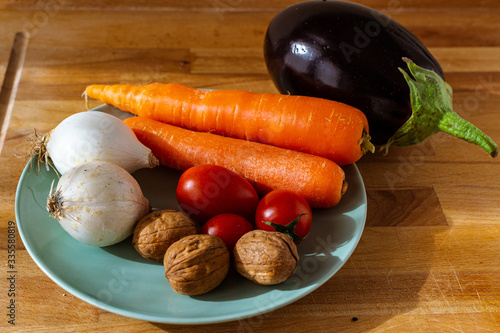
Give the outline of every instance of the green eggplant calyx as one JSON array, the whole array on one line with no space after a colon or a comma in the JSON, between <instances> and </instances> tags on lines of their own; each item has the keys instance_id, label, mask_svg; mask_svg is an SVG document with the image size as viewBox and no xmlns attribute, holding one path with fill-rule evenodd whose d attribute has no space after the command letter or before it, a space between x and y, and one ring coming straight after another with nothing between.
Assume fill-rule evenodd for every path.
<instances>
[{"instance_id":1,"label":"green eggplant calyx","mask_svg":"<svg viewBox=\"0 0 500 333\"><path fill-rule=\"evenodd\" d=\"M496 143L479 129L455 113L452 108L452 87L447 83L435 72L420 67L407 58L402 58L407 64L411 76L404 70L399 68L410 88L410 96L413 113L406 123L403 124L381 149L387 152L390 145L401 146L406 146L418 144L437 132L442 131L461 139L474 144L482 148L492 157L498 156L498 147Z\"/></svg>"},{"instance_id":2,"label":"green eggplant calyx","mask_svg":"<svg viewBox=\"0 0 500 333\"><path fill-rule=\"evenodd\" d=\"M299 243L303 241L304 238L299 236L295 233L295 228L298 224L299 220L303 215L308 215L305 213L301 213L303 214L298 215L294 220L289 223L285 225L283 225L273 222L268 221L264 221L262 222L272 227L278 232L285 234L291 238L295 243Z\"/></svg>"}]
</instances>

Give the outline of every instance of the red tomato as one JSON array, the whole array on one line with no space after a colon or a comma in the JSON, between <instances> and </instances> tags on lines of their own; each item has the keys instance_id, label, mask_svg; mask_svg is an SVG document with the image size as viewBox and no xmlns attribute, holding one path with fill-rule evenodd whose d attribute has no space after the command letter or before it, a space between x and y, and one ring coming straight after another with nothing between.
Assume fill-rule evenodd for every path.
<instances>
[{"instance_id":1,"label":"red tomato","mask_svg":"<svg viewBox=\"0 0 500 333\"><path fill-rule=\"evenodd\" d=\"M255 217L256 228L269 231L278 231L289 235L297 245L309 234L312 221L312 211L307 201L301 196L292 191L282 190L274 190L265 195L258 204ZM266 224L265 222L273 223L273 225Z\"/></svg>"},{"instance_id":2,"label":"red tomato","mask_svg":"<svg viewBox=\"0 0 500 333\"><path fill-rule=\"evenodd\" d=\"M216 236L222 239L231 252L239 238L253 229L251 223L245 218L235 214L227 213L215 216L208 220L201 228L201 233Z\"/></svg>"},{"instance_id":3,"label":"red tomato","mask_svg":"<svg viewBox=\"0 0 500 333\"><path fill-rule=\"evenodd\" d=\"M180 177L176 191L177 200L181 208L192 218L198 222L203 224L210 218L223 213L232 213L240 215L250 220L253 219L259 198L253 186L245 179L234 172L223 167L212 165L199 165L186 170Z\"/></svg>"}]
</instances>

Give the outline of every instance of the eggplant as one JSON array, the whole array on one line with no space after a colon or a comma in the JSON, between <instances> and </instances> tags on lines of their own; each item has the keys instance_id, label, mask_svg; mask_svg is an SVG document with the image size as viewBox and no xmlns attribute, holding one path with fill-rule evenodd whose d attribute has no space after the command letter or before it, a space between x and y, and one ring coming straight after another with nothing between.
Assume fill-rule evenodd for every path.
<instances>
[{"instance_id":1,"label":"eggplant","mask_svg":"<svg viewBox=\"0 0 500 333\"><path fill-rule=\"evenodd\" d=\"M378 145L387 150L390 145L405 146L417 144L439 131L443 131L481 147L493 157L498 156L498 146L487 136L452 110L452 89L444 80L444 73L438 62L419 39L403 26L383 13L363 5L342 1L303 1L291 6L278 13L269 24L264 41L264 56L268 72L280 94L304 95L334 100L359 108L366 116L369 124L372 143Z\"/></svg>"}]
</instances>

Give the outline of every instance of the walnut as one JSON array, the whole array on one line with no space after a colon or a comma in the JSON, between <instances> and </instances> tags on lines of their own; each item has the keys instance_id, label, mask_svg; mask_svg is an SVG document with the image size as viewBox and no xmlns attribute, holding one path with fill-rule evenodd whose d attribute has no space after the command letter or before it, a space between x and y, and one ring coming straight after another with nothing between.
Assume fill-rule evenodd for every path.
<instances>
[{"instance_id":1,"label":"walnut","mask_svg":"<svg viewBox=\"0 0 500 333\"><path fill-rule=\"evenodd\" d=\"M166 252L164 259L165 275L174 291L181 294L188 295L198 295L206 293L219 285L224 279L228 272L230 264L230 253L223 241L218 237L206 234L198 234L184 237L170 246Z\"/></svg>"},{"instance_id":2,"label":"walnut","mask_svg":"<svg viewBox=\"0 0 500 333\"><path fill-rule=\"evenodd\" d=\"M195 224L186 213L175 210L158 210L147 215L139 221L134 230L133 241L133 245L139 254L150 260L161 262L168 247L176 241L188 235L197 234L197 229Z\"/></svg>"},{"instance_id":3,"label":"walnut","mask_svg":"<svg viewBox=\"0 0 500 333\"><path fill-rule=\"evenodd\" d=\"M289 236L279 232L270 232L262 230L253 230L243 235L238 241L233 251L236 270L243 276L257 284L264 285L272 285L282 283L293 274L297 266L299 258L296 246Z\"/></svg>"}]
</instances>

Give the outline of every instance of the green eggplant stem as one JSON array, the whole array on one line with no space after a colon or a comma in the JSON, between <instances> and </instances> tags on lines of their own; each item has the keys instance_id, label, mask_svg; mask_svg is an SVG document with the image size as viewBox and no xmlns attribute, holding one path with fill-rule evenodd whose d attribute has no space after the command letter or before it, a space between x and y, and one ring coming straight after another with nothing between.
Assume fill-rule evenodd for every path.
<instances>
[{"instance_id":1,"label":"green eggplant stem","mask_svg":"<svg viewBox=\"0 0 500 333\"><path fill-rule=\"evenodd\" d=\"M498 146L487 136L476 127L462 118L454 112L447 112L443 117L439 123L438 128L442 131L471 143L475 144L482 148L489 153L491 157L498 157Z\"/></svg>"},{"instance_id":2,"label":"green eggplant stem","mask_svg":"<svg viewBox=\"0 0 500 333\"><path fill-rule=\"evenodd\" d=\"M475 144L483 149L492 157L498 157L498 145L489 137L476 127L455 113L452 108L452 88L435 72L420 67L407 58L402 58L407 64L410 74L403 69L399 68L410 88L410 96L413 113L406 123L403 124L381 149L387 152L390 145L401 146L407 146L417 144L434 134L441 131L471 143Z\"/></svg>"}]
</instances>

